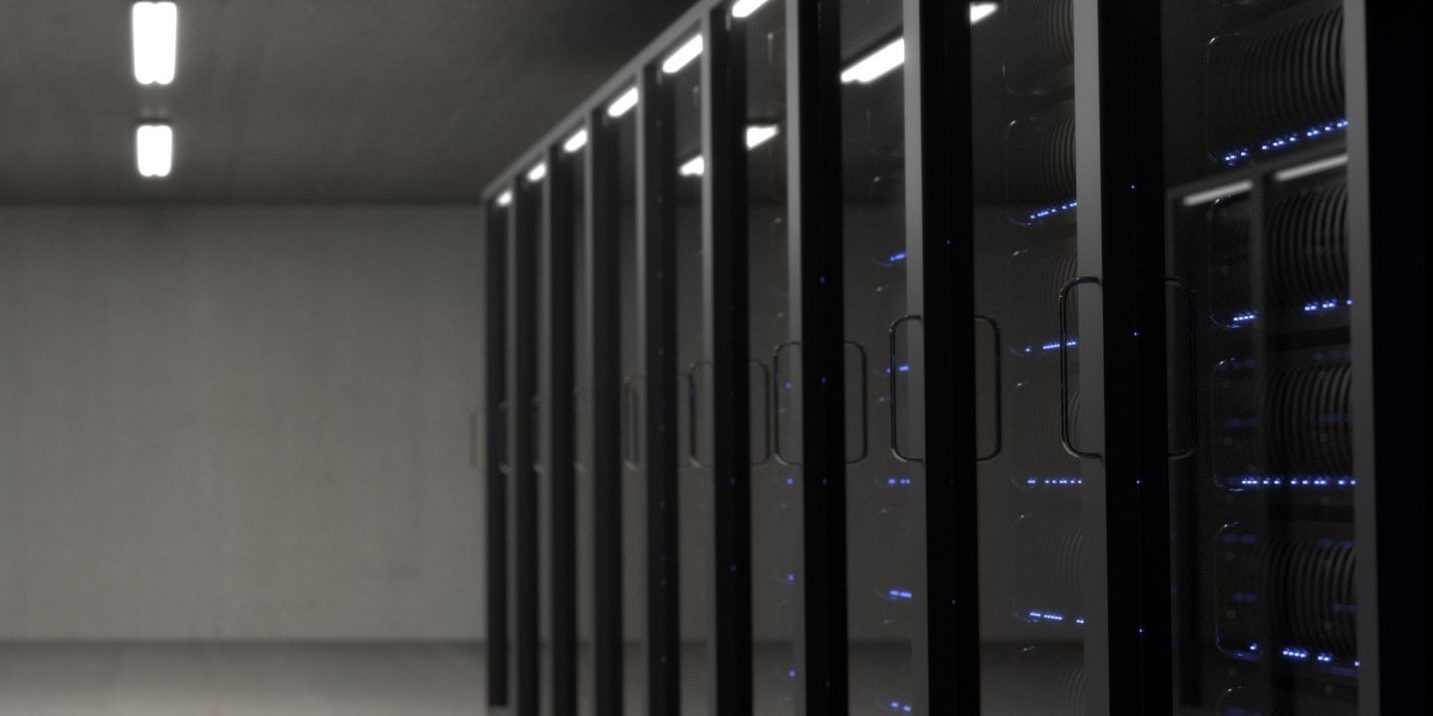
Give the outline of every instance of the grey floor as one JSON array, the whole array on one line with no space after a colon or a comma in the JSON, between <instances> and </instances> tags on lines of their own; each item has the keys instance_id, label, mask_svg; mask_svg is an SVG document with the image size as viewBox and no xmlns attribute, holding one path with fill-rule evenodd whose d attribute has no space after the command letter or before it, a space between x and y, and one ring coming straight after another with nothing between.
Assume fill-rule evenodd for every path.
<instances>
[{"instance_id":1,"label":"grey floor","mask_svg":"<svg viewBox=\"0 0 1433 716\"><path fill-rule=\"evenodd\" d=\"M479 647L453 645L56 645L0 644L0 714L7 716L386 716L471 715L484 713L483 653Z\"/></svg>"}]
</instances>

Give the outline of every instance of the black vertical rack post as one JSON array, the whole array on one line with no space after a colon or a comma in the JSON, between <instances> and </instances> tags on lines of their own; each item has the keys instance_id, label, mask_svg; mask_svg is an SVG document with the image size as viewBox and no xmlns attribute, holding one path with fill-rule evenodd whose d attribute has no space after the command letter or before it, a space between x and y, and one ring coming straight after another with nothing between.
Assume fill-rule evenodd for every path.
<instances>
[{"instance_id":1,"label":"black vertical rack post","mask_svg":"<svg viewBox=\"0 0 1433 716\"><path fill-rule=\"evenodd\" d=\"M592 541L594 558L594 667L596 716L619 716L623 715L624 632L622 615L621 508L621 375L620 342L611 338L620 335L619 206L620 198L617 128L600 107L592 110L589 122L589 156L585 166L587 238L585 301L589 331L581 353L589 366L588 374L591 387L591 476L594 508Z\"/></svg>"},{"instance_id":2,"label":"black vertical rack post","mask_svg":"<svg viewBox=\"0 0 1433 716\"><path fill-rule=\"evenodd\" d=\"M659 68L646 64L639 73L640 102L637 107L637 314L639 370L643 383L640 416L639 462L645 486L645 563L643 593L645 597L643 641L648 714L678 713L680 709L679 556L679 511L677 469L676 337L675 333L676 273L674 257L675 212L674 177L668 168L673 166L673 122L669 85L663 82Z\"/></svg>"},{"instance_id":3,"label":"black vertical rack post","mask_svg":"<svg viewBox=\"0 0 1433 716\"><path fill-rule=\"evenodd\" d=\"M793 305L797 307L802 383L802 546L798 582L803 615L798 633L798 712L806 714L845 714L848 707L847 660L845 418L842 273L841 135L839 74L840 48L839 2L835 0L787 0L789 155L788 197L792 268Z\"/></svg>"},{"instance_id":4,"label":"black vertical rack post","mask_svg":"<svg viewBox=\"0 0 1433 716\"><path fill-rule=\"evenodd\" d=\"M508 211L495 199L488 203L486 211L485 292L486 309L485 328L485 441L486 521L487 675L489 707L499 708L508 705L508 664L507 493L505 469L507 441L506 404L507 399L506 338L507 299L506 292Z\"/></svg>"},{"instance_id":5,"label":"black vertical rack post","mask_svg":"<svg viewBox=\"0 0 1433 716\"><path fill-rule=\"evenodd\" d=\"M539 484L534 464L537 446L536 426L537 364L537 247L543 194L529 186L517 186L513 202L514 227L511 256L512 374L513 388L510 396L511 466L515 493L516 603L517 638L516 661L517 689L514 697L518 716L536 716L540 697L539 608Z\"/></svg>"},{"instance_id":6,"label":"black vertical rack post","mask_svg":"<svg viewBox=\"0 0 1433 716\"><path fill-rule=\"evenodd\" d=\"M708 170L703 177L703 357L712 367L712 446L711 503L713 534L711 549L711 619L707 627L711 669L710 712L714 716L735 716L752 713L752 629L750 412L747 255L747 166L744 148L746 95L745 26L734 22L725 4L712 7L702 20L706 56L702 66L702 151Z\"/></svg>"},{"instance_id":7,"label":"black vertical rack post","mask_svg":"<svg viewBox=\"0 0 1433 716\"><path fill-rule=\"evenodd\" d=\"M577 518L575 474L576 446L574 311L575 220L572 209L574 188L573 164L559 146L548 151L547 220L549 272L550 350L550 409L547 414L551 439L547 462L551 495L552 576L551 589L553 671L551 687L554 716L576 716L577 710L578 675L577 670Z\"/></svg>"},{"instance_id":8,"label":"black vertical rack post","mask_svg":"<svg viewBox=\"0 0 1433 716\"><path fill-rule=\"evenodd\" d=\"M1429 12L1425 3L1395 4L1347 0L1345 35L1348 79L1350 263L1352 291L1352 338L1356 427L1354 470L1360 484L1354 498L1358 568L1359 705L1361 713L1427 713L1433 700L1428 661L1429 627L1429 476L1430 392L1428 211L1433 202L1428 190L1428 114Z\"/></svg>"},{"instance_id":9,"label":"black vertical rack post","mask_svg":"<svg viewBox=\"0 0 1433 716\"><path fill-rule=\"evenodd\" d=\"M980 708L980 644L978 598L978 493L973 471L977 457L972 334L967 323L974 314L973 200L970 26L966 7L925 0L905 0L906 71L907 228L919 248L918 280L922 285L924 333L925 557L925 623L917 638L926 642L918 651L917 702L924 714L976 714Z\"/></svg>"}]
</instances>

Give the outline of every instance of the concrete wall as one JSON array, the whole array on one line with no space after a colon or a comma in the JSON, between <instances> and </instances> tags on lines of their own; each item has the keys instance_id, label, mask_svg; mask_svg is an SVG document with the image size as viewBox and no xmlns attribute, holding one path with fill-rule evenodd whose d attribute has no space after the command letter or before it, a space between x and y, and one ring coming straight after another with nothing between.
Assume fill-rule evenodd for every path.
<instances>
[{"instance_id":1,"label":"concrete wall","mask_svg":"<svg viewBox=\"0 0 1433 716\"><path fill-rule=\"evenodd\" d=\"M470 440L470 413L479 406L480 259L476 208L0 208L0 639L340 639L479 638L483 621L482 491Z\"/></svg>"}]
</instances>

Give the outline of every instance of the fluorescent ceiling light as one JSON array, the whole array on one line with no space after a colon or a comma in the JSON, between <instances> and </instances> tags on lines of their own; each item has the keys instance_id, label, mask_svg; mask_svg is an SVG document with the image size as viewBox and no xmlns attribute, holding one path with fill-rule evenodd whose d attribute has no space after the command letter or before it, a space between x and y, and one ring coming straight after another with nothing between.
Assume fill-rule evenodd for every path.
<instances>
[{"instance_id":1,"label":"fluorescent ceiling light","mask_svg":"<svg viewBox=\"0 0 1433 716\"><path fill-rule=\"evenodd\" d=\"M777 125L750 125L746 131L746 145L748 149L753 149L775 137L779 131Z\"/></svg>"},{"instance_id":2,"label":"fluorescent ceiling light","mask_svg":"<svg viewBox=\"0 0 1433 716\"><path fill-rule=\"evenodd\" d=\"M762 7L767 4L768 0L738 0L733 5L731 11L732 16L736 18L746 18Z\"/></svg>"},{"instance_id":3,"label":"fluorescent ceiling light","mask_svg":"<svg viewBox=\"0 0 1433 716\"><path fill-rule=\"evenodd\" d=\"M663 72L667 74L675 74L680 71L701 55L704 49L704 41L702 36L699 34L692 37L669 56L662 65Z\"/></svg>"},{"instance_id":4,"label":"fluorescent ceiling light","mask_svg":"<svg viewBox=\"0 0 1433 716\"><path fill-rule=\"evenodd\" d=\"M575 153L583 149L588 144L588 133L585 128L579 130L566 140L563 146L564 151L570 154Z\"/></svg>"},{"instance_id":5,"label":"fluorescent ceiling light","mask_svg":"<svg viewBox=\"0 0 1433 716\"><path fill-rule=\"evenodd\" d=\"M704 157L699 155L680 166L679 171L680 176L685 177L699 177L703 175L705 171L705 164Z\"/></svg>"},{"instance_id":6,"label":"fluorescent ceiling light","mask_svg":"<svg viewBox=\"0 0 1433 716\"><path fill-rule=\"evenodd\" d=\"M167 85L174 81L176 70L177 32L177 7L175 2L136 2L132 7L132 24L135 79L142 85Z\"/></svg>"},{"instance_id":7,"label":"fluorescent ceiling light","mask_svg":"<svg viewBox=\"0 0 1433 716\"><path fill-rule=\"evenodd\" d=\"M164 124L145 124L138 127L136 133L136 147L137 167L141 177L152 178L165 178L171 173L173 154L173 132L171 126Z\"/></svg>"},{"instance_id":8,"label":"fluorescent ceiling light","mask_svg":"<svg viewBox=\"0 0 1433 716\"><path fill-rule=\"evenodd\" d=\"M511 190L504 190L497 198L496 202L499 207L506 207L512 204L513 194Z\"/></svg>"},{"instance_id":9,"label":"fluorescent ceiling light","mask_svg":"<svg viewBox=\"0 0 1433 716\"><path fill-rule=\"evenodd\" d=\"M903 38L898 38L862 59L843 71L840 78L842 83L856 83L867 84L883 76L902 65L905 59L905 47Z\"/></svg>"},{"instance_id":10,"label":"fluorescent ceiling light","mask_svg":"<svg viewBox=\"0 0 1433 716\"><path fill-rule=\"evenodd\" d=\"M1245 180L1221 186L1186 196L1181 200L1184 207L1193 207L1249 192L1253 187L1252 181Z\"/></svg>"},{"instance_id":11,"label":"fluorescent ceiling light","mask_svg":"<svg viewBox=\"0 0 1433 716\"><path fill-rule=\"evenodd\" d=\"M1275 174L1275 181L1285 182L1309 176L1329 170L1346 166L1348 162L1348 155L1345 154L1319 160L1280 171Z\"/></svg>"},{"instance_id":12,"label":"fluorescent ceiling light","mask_svg":"<svg viewBox=\"0 0 1433 716\"><path fill-rule=\"evenodd\" d=\"M607 109L607 114L611 117L616 118L621 117L637 105L640 97L637 87L632 87L627 90L610 104Z\"/></svg>"},{"instance_id":13,"label":"fluorescent ceiling light","mask_svg":"<svg viewBox=\"0 0 1433 716\"><path fill-rule=\"evenodd\" d=\"M970 4L970 22L972 25L981 21L993 14L998 10L999 5L994 2L974 2Z\"/></svg>"},{"instance_id":14,"label":"fluorescent ceiling light","mask_svg":"<svg viewBox=\"0 0 1433 716\"><path fill-rule=\"evenodd\" d=\"M547 175L548 169L547 164L544 162L538 164L530 169L526 175L527 181L534 183L542 181Z\"/></svg>"}]
</instances>

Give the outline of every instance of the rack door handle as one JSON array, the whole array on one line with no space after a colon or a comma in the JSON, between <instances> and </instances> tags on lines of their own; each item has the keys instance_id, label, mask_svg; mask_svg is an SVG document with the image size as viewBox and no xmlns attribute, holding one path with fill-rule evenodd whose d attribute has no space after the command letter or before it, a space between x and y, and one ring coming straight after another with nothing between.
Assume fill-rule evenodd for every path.
<instances>
[{"instance_id":1,"label":"rack door handle","mask_svg":"<svg viewBox=\"0 0 1433 716\"><path fill-rule=\"evenodd\" d=\"M1058 348L1059 360L1060 414L1061 443L1064 450L1073 457L1083 459L1100 459L1101 453L1079 449L1074 443L1071 433L1069 402L1069 376L1067 303L1071 293L1080 286L1090 284L1098 286L1102 285L1098 278L1086 276L1076 278L1066 283L1060 290L1058 297L1059 327L1059 344Z\"/></svg>"},{"instance_id":2,"label":"rack door handle","mask_svg":"<svg viewBox=\"0 0 1433 716\"><path fill-rule=\"evenodd\" d=\"M863 346L856 341L846 340L845 345L854 348L859 359L859 373L861 377L859 383L859 403L861 436L859 453L854 458L847 458L846 464L856 464L862 462L869 454L869 363L867 353Z\"/></svg>"},{"instance_id":3,"label":"rack door handle","mask_svg":"<svg viewBox=\"0 0 1433 716\"><path fill-rule=\"evenodd\" d=\"M773 375L771 398L771 403L773 407L772 426L773 442L773 454L778 463L787 466L799 466L800 462L784 454L782 449L783 443L781 430L780 393L787 374L783 369L783 357L787 351L800 346L799 341L789 341L780 344L773 349L771 362Z\"/></svg>"},{"instance_id":4,"label":"rack door handle","mask_svg":"<svg viewBox=\"0 0 1433 716\"><path fill-rule=\"evenodd\" d=\"M995 444L989 455L977 456L976 462L989 462L999 456L1003 449L1003 397L1002 392L1003 386L1001 352L1001 335L998 323L992 318L982 315L976 315L973 320L988 324L993 336L993 352L992 359L994 388L993 392L994 406L994 430Z\"/></svg>"},{"instance_id":5,"label":"rack door handle","mask_svg":"<svg viewBox=\"0 0 1433 716\"><path fill-rule=\"evenodd\" d=\"M697 374L701 367L710 363L710 361L700 360L692 363L686 372L685 379L687 386L688 410L688 437L687 462L692 467L704 470L704 466L699 457L699 397L700 393L697 381Z\"/></svg>"},{"instance_id":6,"label":"rack door handle","mask_svg":"<svg viewBox=\"0 0 1433 716\"><path fill-rule=\"evenodd\" d=\"M1189 437L1187 446L1180 448L1171 447L1168 456L1170 460L1182 460L1193 456L1198 451L1198 393L1197 382L1199 373L1196 367L1198 357L1196 315L1197 317L1196 294L1182 280L1172 277L1167 277L1166 284L1187 295L1187 307L1186 316L1187 326L1186 345L1189 373L1187 398L1188 402Z\"/></svg>"},{"instance_id":7,"label":"rack door handle","mask_svg":"<svg viewBox=\"0 0 1433 716\"><path fill-rule=\"evenodd\" d=\"M890 449L893 456L903 463L918 462L922 459L908 455L902 450L900 443L900 414L897 382L899 374L910 370L902 371L896 360L899 354L898 343L900 328L909 323L922 323L923 319L920 315L913 314L904 316L892 322L888 330L888 348L887 375L888 379L887 398L890 405L889 415Z\"/></svg>"},{"instance_id":8,"label":"rack door handle","mask_svg":"<svg viewBox=\"0 0 1433 716\"><path fill-rule=\"evenodd\" d=\"M761 459L752 462L751 467L764 466L772 460L774 453L774 439L773 435L775 420L773 380L772 370L763 362L753 358L748 363L759 368L762 376L761 387L758 393L761 399L760 405L761 415L764 422L761 433L764 444Z\"/></svg>"}]
</instances>

